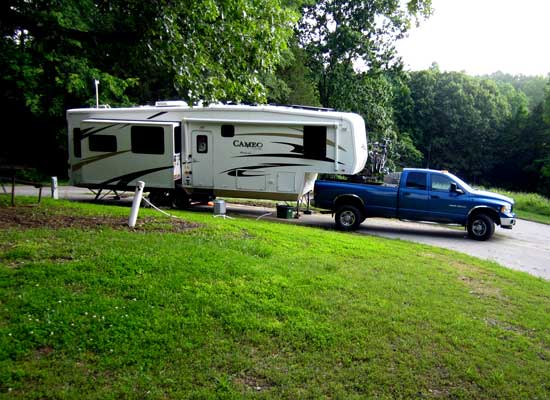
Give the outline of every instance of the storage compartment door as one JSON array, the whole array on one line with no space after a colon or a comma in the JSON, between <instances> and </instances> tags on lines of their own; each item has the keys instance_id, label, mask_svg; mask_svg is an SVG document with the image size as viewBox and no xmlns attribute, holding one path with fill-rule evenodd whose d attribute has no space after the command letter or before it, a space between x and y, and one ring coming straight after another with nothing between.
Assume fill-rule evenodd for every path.
<instances>
[{"instance_id":1,"label":"storage compartment door","mask_svg":"<svg viewBox=\"0 0 550 400\"><path fill-rule=\"evenodd\" d=\"M236 170L237 184L237 189L242 190L255 191L262 192L266 191L266 172L259 170L250 170L240 169Z\"/></svg>"},{"instance_id":2,"label":"storage compartment door","mask_svg":"<svg viewBox=\"0 0 550 400\"><path fill-rule=\"evenodd\" d=\"M278 172L277 175L277 192L285 192L292 193L296 192L296 174L292 172Z\"/></svg>"}]
</instances>

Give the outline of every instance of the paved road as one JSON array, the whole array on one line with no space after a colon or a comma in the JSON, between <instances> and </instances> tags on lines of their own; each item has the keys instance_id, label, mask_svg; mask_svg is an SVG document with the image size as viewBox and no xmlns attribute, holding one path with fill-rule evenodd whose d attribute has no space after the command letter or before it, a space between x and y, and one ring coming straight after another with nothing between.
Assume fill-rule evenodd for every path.
<instances>
[{"instance_id":1,"label":"paved road","mask_svg":"<svg viewBox=\"0 0 550 400\"><path fill-rule=\"evenodd\" d=\"M497 227L493 238L486 242L479 242L468 239L465 230L438 225L385 219L372 218L365 221L357 232L364 234L404 240L427 244L458 251L480 258L494 261L504 266L550 280L550 226L527 221L519 220L514 230L505 230ZM237 215L274 220L281 222L320 227L328 229L334 229L334 219L329 215L314 214L310 215L302 215L300 219L294 220L277 219L275 210L270 208L246 206L235 204L227 204L227 211L229 215ZM92 200L94 196L88 190L71 187L59 187L59 197L74 200ZM37 194L36 188L17 186L16 194ZM113 195L108 195L101 201L108 202L113 202ZM130 197L122 200L122 204L130 204ZM49 197L49 191L45 190L45 195ZM202 207L203 211L212 212Z\"/></svg>"}]
</instances>

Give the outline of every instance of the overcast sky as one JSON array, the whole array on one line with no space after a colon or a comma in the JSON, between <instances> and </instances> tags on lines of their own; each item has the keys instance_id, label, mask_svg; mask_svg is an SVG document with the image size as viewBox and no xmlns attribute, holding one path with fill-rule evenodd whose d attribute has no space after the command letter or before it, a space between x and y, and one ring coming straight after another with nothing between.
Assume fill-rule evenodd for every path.
<instances>
[{"instance_id":1,"label":"overcast sky","mask_svg":"<svg viewBox=\"0 0 550 400\"><path fill-rule=\"evenodd\" d=\"M427 69L433 62L437 62L443 71L464 71L472 75L487 74L498 71L514 74L535 75L547 75L550 71L550 0L432 0L434 13L428 20L421 22L421 27L410 30L409 37L398 42L398 49L408 69L414 70Z\"/></svg>"}]
</instances>

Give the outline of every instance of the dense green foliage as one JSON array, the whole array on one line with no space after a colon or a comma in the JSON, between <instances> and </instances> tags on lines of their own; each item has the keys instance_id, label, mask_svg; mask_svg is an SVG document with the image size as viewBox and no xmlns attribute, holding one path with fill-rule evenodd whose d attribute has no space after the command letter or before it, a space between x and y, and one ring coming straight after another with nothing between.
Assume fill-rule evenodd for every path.
<instances>
[{"instance_id":1,"label":"dense green foliage","mask_svg":"<svg viewBox=\"0 0 550 400\"><path fill-rule=\"evenodd\" d=\"M394 122L392 103L394 95L393 83L400 82L402 76L400 59L396 56L395 41L403 36L414 22L430 15L431 0L410 0L405 2L397 0L386 0L381 2L350 0L331 1L321 0L304 7L299 32L299 37L308 57L308 63L314 77L322 105L326 107L355 112L362 115L366 121L369 139L372 144L370 156L365 173L375 174L389 168L395 168L397 164L405 165L412 160L417 160L419 156L408 135L397 130Z\"/></svg>"},{"instance_id":2,"label":"dense green foliage","mask_svg":"<svg viewBox=\"0 0 550 400\"><path fill-rule=\"evenodd\" d=\"M101 225L110 218L127 218L128 208L46 200L38 207L29 207L18 197L19 217L46 218L77 222L72 228L49 229L0 226L0 397L15 398L117 399L121 398L278 399L323 398L348 399L444 398L507 399L547 398L549 391L550 289L547 281L460 254L412 243L248 219L225 220L213 218L210 213L176 212L180 217L200 223L201 227L178 233L170 232L171 221L162 215L133 231L121 226L118 230ZM84 217L95 217L95 226L77 224ZM155 215L153 210L141 210L140 221ZM9 196L0 196L0 212L5 211Z\"/></svg>"},{"instance_id":3,"label":"dense green foliage","mask_svg":"<svg viewBox=\"0 0 550 400\"><path fill-rule=\"evenodd\" d=\"M541 76L512 75L501 72L495 72L495 73L485 76L484 77L500 83L507 83L514 87L517 91L526 94L530 110L534 108L544 101L546 86L548 81L545 77Z\"/></svg>"},{"instance_id":4,"label":"dense green foliage","mask_svg":"<svg viewBox=\"0 0 550 400\"><path fill-rule=\"evenodd\" d=\"M451 170L475 184L481 183L528 191L538 191L546 195L550 194L550 126L547 116L550 111L550 80L546 81L545 98L529 111L529 104L536 98L529 98L526 92L515 88L509 83L482 77L473 77L458 72L442 72L435 66L428 71L410 72L407 91L401 93L396 106L401 108L397 121L400 129L411 134L414 143L423 154L422 166ZM540 82L540 78L534 77L533 82ZM529 81L523 76L523 82Z\"/></svg>"},{"instance_id":5,"label":"dense green foliage","mask_svg":"<svg viewBox=\"0 0 550 400\"><path fill-rule=\"evenodd\" d=\"M65 161L64 113L68 108L95 104L94 79L100 80L100 103L114 106L149 103L159 99L180 98L191 102L229 100L263 101L265 97L264 85L260 81L261 75L272 73L283 58L298 15L291 8L283 6L279 0L264 0L260 2L234 1L206 1L197 3L184 1L120 1L74 0L46 1L11 0L2 2L0 52L0 94L3 120L11 119L25 135L3 132L2 155L45 167L50 159Z\"/></svg>"}]
</instances>

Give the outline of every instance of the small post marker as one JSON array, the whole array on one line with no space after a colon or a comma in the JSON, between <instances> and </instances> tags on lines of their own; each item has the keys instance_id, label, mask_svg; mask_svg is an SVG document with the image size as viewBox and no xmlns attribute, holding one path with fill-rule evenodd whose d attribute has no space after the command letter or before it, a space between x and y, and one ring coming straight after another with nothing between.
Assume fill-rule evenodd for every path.
<instances>
[{"instance_id":1,"label":"small post marker","mask_svg":"<svg viewBox=\"0 0 550 400\"><path fill-rule=\"evenodd\" d=\"M58 184L57 177L55 176L51 178L51 198L57 200L58 198Z\"/></svg>"},{"instance_id":2,"label":"small post marker","mask_svg":"<svg viewBox=\"0 0 550 400\"><path fill-rule=\"evenodd\" d=\"M142 198L144 188L145 184L143 181L138 181L137 184L133 200L132 207L129 219L128 224L130 228L134 228L136 223L139 210Z\"/></svg>"},{"instance_id":3,"label":"small post marker","mask_svg":"<svg viewBox=\"0 0 550 400\"><path fill-rule=\"evenodd\" d=\"M96 100L96 108L99 108L99 93L98 86L100 82L96 79L94 79L95 88Z\"/></svg>"}]
</instances>

